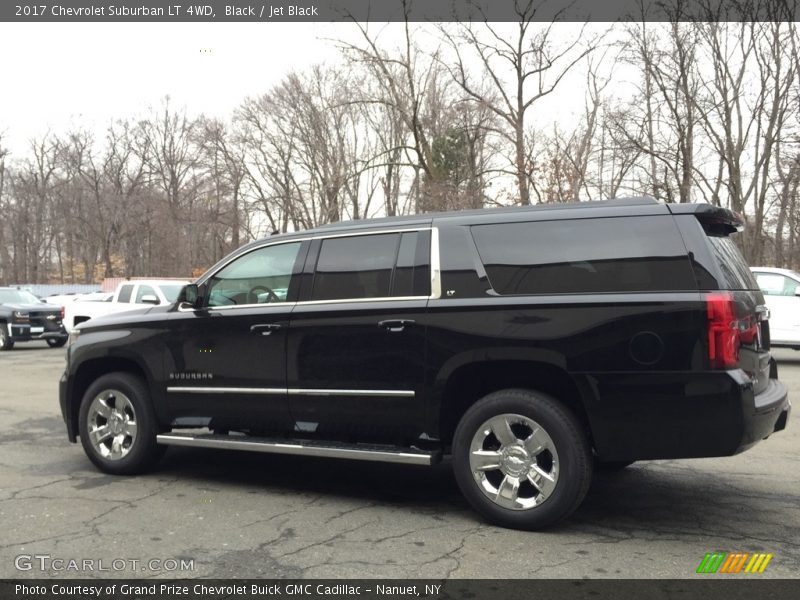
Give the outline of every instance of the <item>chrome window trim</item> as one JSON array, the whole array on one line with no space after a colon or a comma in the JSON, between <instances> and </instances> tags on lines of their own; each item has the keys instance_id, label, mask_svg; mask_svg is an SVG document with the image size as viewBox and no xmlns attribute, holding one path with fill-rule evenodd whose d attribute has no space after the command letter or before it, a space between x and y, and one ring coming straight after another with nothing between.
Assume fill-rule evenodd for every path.
<instances>
[{"instance_id":1,"label":"chrome window trim","mask_svg":"<svg viewBox=\"0 0 800 600\"><path fill-rule=\"evenodd\" d=\"M429 299L437 299L441 298L441 269L440 258L439 235L439 231L437 227L432 227L428 229L431 231L430 250L431 291Z\"/></svg>"},{"instance_id":2,"label":"chrome window trim","mask_svg":"<svg viewBox=\"0 0 800 600\"><path fill-rule=\"evenodd\" d=\"M441 269L438 227L428 226L386 230L374 230L328 235L321 234L287 240L278 240L262 244L243 254L236 255L222 265L213 273L200 280L203 284L227 267L230 263L246 254L276 245L308 241L360 236L431 231L430 250L431 294L427 296L408 296L334 299L291 302L259 303L251 304L203 307L209 311L218 311L236 309L275 307L290 307L307 305L340 304L372 302L405 301L412 301L436 299L441 299ZM185 307L178 305L178 312L193 312L197 310L193 307Z\"/></svg>"},{"instance_id":3,"label":"chrome window trim","mask_svg":"<svg viewBox=\"0 0 800 600\"><path fill-rule=\"evenodd\" d=\"M377 297L363 298L341 299L316 300L308 301L300 301L296 303L297 306L314 305L337 304L363 303L374 302L427 300L430 299L430 296L399 296L395 297Z\"/></svg>"},{"instance_id":4,"label":"chrome window trim","mask_svg":"<svg viewBox=\"0 0 800 600\"><path fill-rule=\"evenodd\" d=\"M170 393L206 393L229 394L278 395L338 396L370 396L393 397L415 397L415 392L411 390L385 390L333 389L301 388L261 388L227 387L191 386L169 386L166 391Z\"/></svg>"}]
</instances>

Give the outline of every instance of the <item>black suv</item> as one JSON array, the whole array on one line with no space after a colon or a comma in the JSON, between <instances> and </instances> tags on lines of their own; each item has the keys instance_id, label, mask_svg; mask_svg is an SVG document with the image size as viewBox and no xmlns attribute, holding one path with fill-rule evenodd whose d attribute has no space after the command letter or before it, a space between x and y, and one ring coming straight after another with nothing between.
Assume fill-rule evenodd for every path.
<instances>
[{"instance_id":1,"label":"black suv","mask_svg":"<svg viewBox=\"0 0 800 600\"><path fill-rule=\"evenodd\" d=\"M59 347L64 346L68 339L68 335L63 325L64 312L62 307L45 303L28 291L15 288L0 287L0 351L12 349L16 342L22 342L36 340L45 340L52 347Z\"/></svg>"},{"instance_id":2,"label":"black suv","mask_svg":"<svg viewBox=\"0 0 800 600\"><path fill-rule=\"evenodd\" d=\"M470 504L489 521L506 526L532 529L549 525L573 512L587 493L595 463L621 465L643 459L730 456L785 427L791 407L769 351L769 330L763 297L730 235L742 228L740 217L711 205L668 205L643 198L603 202L471 211L342 223L261 240L237 250L184 290L178 304L90 320L72 339L59 394L70 441L80 438L88 457L106 473L134 473L153 465L166 444L430 465L450 453L457 482Z\"/></svg>"}]
</instances>

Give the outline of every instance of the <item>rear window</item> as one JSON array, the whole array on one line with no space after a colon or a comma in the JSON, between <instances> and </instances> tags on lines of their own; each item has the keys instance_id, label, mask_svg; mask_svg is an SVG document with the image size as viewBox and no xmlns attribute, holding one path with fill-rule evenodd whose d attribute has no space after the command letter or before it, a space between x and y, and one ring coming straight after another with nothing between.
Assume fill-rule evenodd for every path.
<instances>
[{"instance_id":1,"label":"rear window","mask_svg":"<svg viewBox=\"0 0 800 600\"><path fill-rule=\"evenodd\" d=\"M670 216L658 217L624 217L497 224L472 227L472 233L492 287L499 294L536 294L696 290L696 284L683 242Z\"/></svg>"},{"instance_id":2,"label":"rear window","mask_svg":"<svg viewBox=\"0 0 800 600\"><path fill-rule=\"evenodd\" d=\"M133 288L133 284L124 285L120 290L118 297L118 303L128 303L131 299Z\"/></svg>"},{"instance_id":3,"label":"rear window","mask_svg":"<svg viewBox=\"0 0 800 600\"><path fill-rule=\"evenodd\" d=\"M723 279L719 284L721 289L734 290L755 290L759 289L758 285L733 238L726 236L719 236L709 235L708 238Z\"/></svg>"}]
</instances>

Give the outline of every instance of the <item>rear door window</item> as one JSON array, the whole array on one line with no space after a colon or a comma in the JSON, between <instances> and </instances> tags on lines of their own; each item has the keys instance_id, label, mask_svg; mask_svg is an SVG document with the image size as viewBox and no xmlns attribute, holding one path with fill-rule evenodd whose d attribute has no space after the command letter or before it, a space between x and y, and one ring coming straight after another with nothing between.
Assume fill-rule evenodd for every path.
<instances>
[{"instance_id":1,"label":"rear door window","mask_svg":"<svg viewBox=\"0 0 800 600\"><path fill-rule=\"evenodd\" d=\"M671 217L622 217L525 222L472 226L472 233L492 287L499 295L540 294L696 290L696 284L683 242Z\"/></svg>"},{"instance_id":2,"label":"rear door window","mask_svg":"<svg viewBox=\"0 0 800 600\"><path fill-rule=\"evenodd\" d=\"M384 298L389 297L393 271L399 248L400 234L392 233L323 239L316 267L311 296L311 300L322 300Z\"/></svg>"}]
</instances>

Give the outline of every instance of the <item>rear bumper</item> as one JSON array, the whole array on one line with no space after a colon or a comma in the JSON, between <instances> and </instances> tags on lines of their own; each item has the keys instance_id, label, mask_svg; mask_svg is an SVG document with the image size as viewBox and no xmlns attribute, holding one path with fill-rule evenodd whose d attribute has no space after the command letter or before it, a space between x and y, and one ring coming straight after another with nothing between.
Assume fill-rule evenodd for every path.
<instances>
[{"instance_id":1,"label":"rear bumper","mask_svg":"<svg viewBox=\"0 0 800 600\"><path fill-rule=\"evenodd\" d=\"M767 388L761 393L753 396L752 392L743 394L743 430L740 444L735 453L742 452L773 433L780 431L786 427L791 410L787 387L777 379L770 379Z\"/></svg>"},{"instance_id":2,"label":"rear bumper","mask_svg":"<svg viewBox=\"0 0 800 600\"><path fill-rule=\"evenodd\" d=\"M745 451L763 439L787 426L791 408L786 386L777 379L777 369L773 363L768 384L760 394L754 394L754 381L742 370L694 372L690 373L649 373L634 377L629 374L596 375L598 397L586 405L595 449L599 459L606 461L624 461L729 456Z\"/></svg>"}]
</instances>

